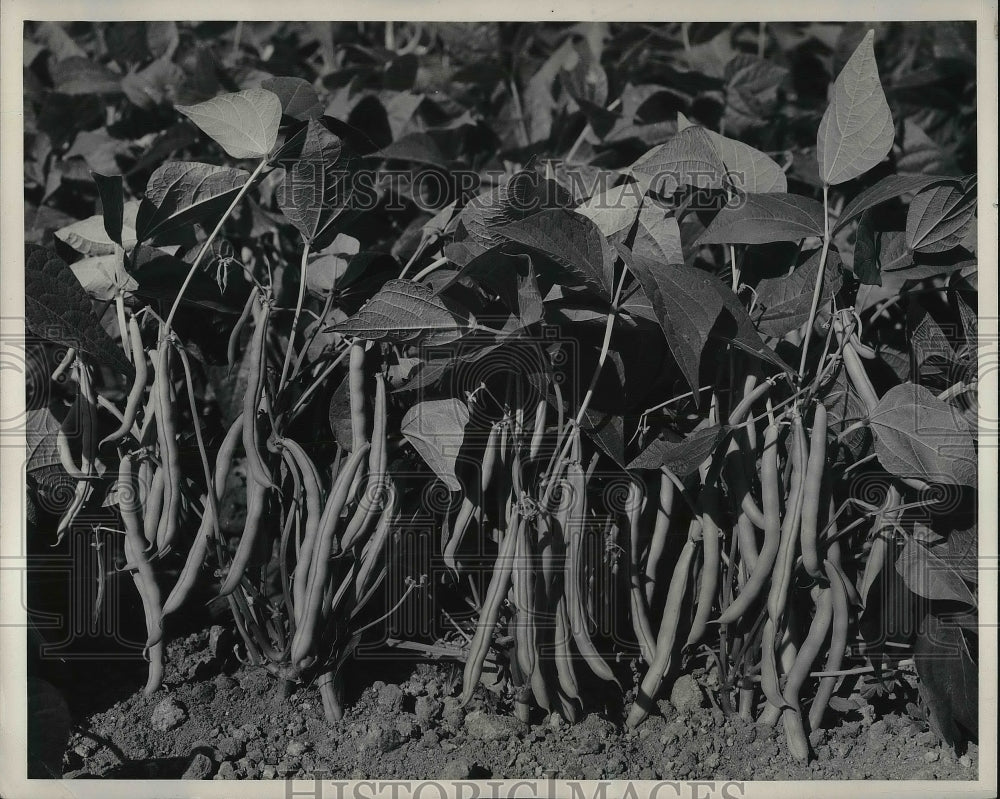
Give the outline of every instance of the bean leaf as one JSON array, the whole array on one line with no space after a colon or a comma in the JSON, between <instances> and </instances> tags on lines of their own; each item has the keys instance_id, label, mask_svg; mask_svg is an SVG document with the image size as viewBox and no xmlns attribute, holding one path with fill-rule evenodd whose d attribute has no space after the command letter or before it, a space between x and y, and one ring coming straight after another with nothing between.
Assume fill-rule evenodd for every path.
<instances>
[{"instance_id":1,"label":"bean leaf","mask_svg":"<svg viewBox=\"0 0 1000 799\"><path fill-rule=\"evenodd\" d=\"M713 425L693 431L681 441L673 442L658 438L653 440L629 465L629 469L655 469L665 466L678 477L683 478L695 472L714 450L721 434L721 426Z\"/></svg>"},{"instance_id":2,"label":"bean leaf","mask_svg":"<svg viewBox=\"0 0 1000 799\"><path fill-rule=\"evenodd\" d=\"M303 79L295 77L275 77L263 81L260 87L274 93L278 97L284 115L300 120L311 119L316 119L322 116L324 109L313 86Z\"/></svg>"},{"instance_id":3,"label":"bean leaf","mask_svg":"<svg viewBox=\"0 0 1000 799\"><path fill-rule=\"evenodd\" d=\"M671 351L692 390L697 390L702 353L710 332L723 306L722 299L712 286L713 277L703 271L683 265L667 264L633 252L630 265L652 305Z\"/></svg>"},{"instance_id":4,"label":"bean leaf","mask_svg":"<svg viewBox=\"0 0 1000 799\"><path fill-rule=\"evenodd\" d=\"M708 189L721 189L725 184L726 167L706 131L700 127L691 127L680 132L665 143L649 151L632 164L630 171L643 188L667 196L684 186Z\"/></svg>"},{"instance_id":5,"label":"bean leaf","mask_svg":"<svg viewBox=\"0 0 1000 799\"><path fill-rule=\"evenodd\" d=\"M978 669L962 630L954 621L940 618L933 613L928 613L919 625L914 648L914 661L918 676L918 690L929 708L932 725L945 740L954 745L967 738L978 739Z\"/></svg>"},{"instance_id":6,"label":"bean leaf","mask_svg":"<svg viewBox=\"0 0 1000 799\"><path fill-rule=\"evenodd\" d=\"M812 295L822 251L816 250L806 261L789 275L761 280L757 287L758 305L762 310L757 320L760 331L768 335L780 337L802 326L808 319L811 307ZM840 289L841 281L840 256L832 248L828 251L820 303L821 307Z\"/></svg>"},{"instance_id":7,"label":"bean leaf","mask_svg":"<svg viewBox=\"0 0 1000 799\"><path fill-rule=\"evenodd\" d=\"M798 195L770 193L750 193L739 196L739 206L724 208L718 213L698 240L696 244L761 244L783 241L797 241L807 237L822 237L824 232L823 206L815 200Z\"/></svg>"},{"instance_id":8,"label":"bean leaf","mask_svg":"<svg viewBox=\"0 0 1000 799\"><path fill-rule=\"evenodd\" d=\"M313 243L322 237L346 208L350 195L350 159L340 138L326 129L321 123L310 120L304 130L296 137L296 141L283 147L282 165L286 168L284 178L276 194L276 199L284 214L297 228L306 242Z\"/></svg>"},{"instance_id":9,"label":"bean leaf","mask_svg":"<svg viewBox=\"0 0 1000 799\"><path fill-rule=\"evenodd\" d=\"M936 555L934 551L917 542L911 538L907 538L895 564L896 570L912 592L927 599L957 602L974 607L977 603L971 591L954 567Z\"/></svg>"},{"instance_id":10,"label":"bean leaf","mask_svg":"<svg viewBox=\"0 0 1000 799\"><path fill-rule=\"evenodd\" d=\"M412 281L396 279L389 281L353 316L332 328L342 334L368 340L387 340L411 342L422 340L429 345L442 345L455 341L472 328L473 322L463 311L448 307L442 298L436 296L433 288Z\"/></svg>"},{"instance_id":11,"label":"bean leaf","mask_svg":"<svg viewBox=\"0 0 1000 799\"><path fill-rule=\"evenodd\" d=\"M110 240L121 246L124 218L124 204L123 179L121 175L108 176L92 171L92 176L98 189L101 202L105 230Z\"/></svg>"},{"instance_id":12,"label":"bean leaf","mask_svg":"<svg viewBox=\"0 0 1000 799\"><path fill-rule=\"evenodd\" d=\"M931 186L947 183L961 184L961 178L945 176L907 175L889 175L863 191L847 204L838 218L834 230L839 230L865 211L887 201L903 195L921 191Z\"/></svg>"},{"instance_id":13,"label":"bean leaf","mask_svg":"<svg viewBox=\"0 0 1000 799\"><path fill-rule=\"evenodd\" d=\"M567 285L584 285L606 298L611 298L611 271L614 261L613 252L597 227L591 220L581 215L565 209L550 209L541 211L527 218L505 225L495 230L498 235L545 254L560 267Z\"/></svg>"},{"instance_id":14,"label":"bean leaf","mask_svg":"<svg viewBox=\"0 0 1000 799\"><path fill-rule=\"evenodd\" d=\"M146 199L140 206L136 221L138 240L147 240L156 235L180 229L194 222L210 220L214 223L225 211L249 178L249 174L242 170L195 162L167 161L151 175L146 187Z\"/></svg>"},{"instance_id":15,"label":"bean leaf","mask_svg":"<svg viewBox=\"0 0 1000 799\"><path fill-rule=\"evenodd\" d=\"M29 243L26 248L25 279L25 326L32 334L40 338L74 348L115 369L130 378L134 373L134 368L102 326L93 310L90 298L71 269L62 260L45 248Z\"/></svg>"},{"instance_id":16,"label":"bean leaf","mask_svg":"<svg viewBox=\"0 0 1000 799\"><path fill-rule=\"evenodd\" d=\"M817 155L820 177L827 185L836 185L860 176L882 161L892 148L894 131L891 113L879 79L874 50L874 30L870 30L845 65L835 82L832 99L825 112L820 124L817 143Z\"/></svg>"},{"instance_id":17,"label":"bean leaf","mask_svg":"<svg viewBox=\"0 0 1000 799\"><path fill-rule=\"evenodd\" d=\"M261 158L267 155L275 143L281 117L281 103L277 95L263 88L257 88L221 95L192 106L176 105L177 110L189 118L204 132L217 142L233 159Z\"/></svg>"},{"instance_id":18,"label":"bean leaf","mask_svg":"<svg viewBox=\"0 0 1000 799\"><path fill-rule=\"evenodd\" d=\"M109 236L103 216L97 215L75 222L54 232L55 236L81 254L87 256L102 256L114 254L119 245ZM121 235L122 245L129 249L136 244L136 231L126 224L122 228Z\"/></svg>"},{"instance_id":19,"label":"bean leaf","mask_svg":"<svg viewBox=\"0 0 1000 799\"><path fill-rule=\"evenodd\" d=\"M959 245L975 220L976 196L975 188L964 192L960 186L949 184L936 186L923 191L915 197L909 206L906 223L906 242L910 249L930 253L947 251Z\"/></svg>"},{"instance_id":20,"label":"bean leaf","mask_svg":"<svg viewBox=\"0 0 1000 799\"><path fill-rule=\"evenodd\" d=\"M975 486L977 482L977 468L976 453L972 437L958 410L938 398L926 387L910 383L904 383L893 388L882 397L870 420L875 439L875 450L882 467L897 477L917 478L932 483Z\"/></svg>"},{"instance_id":21,"label":"bean leaf","mask_svg":"<svg viewBox=\"0 0 1000 799\"><path fill-rule=\"evenodd\" d=\"M461 484L455 473L456 461L464 440L466 426L469 420L469 411L465 403L456 398L420 402L407 411L401 423L401 432L443 483L453 491L461 490Z\"/></svg>"},{"instance_id":22,"label":"bean leaf","mask_svg":"<svg viewBox=\"0 0 1000 799\"><path fill-rule=\"evenodd\" d=\"M704 129L722 160L729 179L740 191L754 193L783 193L787 191L787 180L780 166L766 154L747 144L721 135L713 131ZM683 130L693 126L682 113L678 113L678 129Z\"/></svg>"}]
</instances>

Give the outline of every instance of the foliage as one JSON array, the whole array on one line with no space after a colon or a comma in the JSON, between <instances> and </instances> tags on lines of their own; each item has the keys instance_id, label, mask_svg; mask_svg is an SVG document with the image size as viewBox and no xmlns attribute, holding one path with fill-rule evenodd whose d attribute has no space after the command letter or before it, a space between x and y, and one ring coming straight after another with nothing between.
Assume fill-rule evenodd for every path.
<instances>
[{"instance_id":1,"label":"foliage","mask_svg":"<svg viewBox=\"0 0 1000 799\"><path fill-rule=\"evenodd\" d=\"M34 405L28 468L36 494L69 476L75 487L57 514L59 535L124 531L110 539L133 574L146 612L151 692L158 687L164 620L215 567L248 657L288 681L319 680L328 718L339 718L342 678L364 633L382 625L413 592L433 586L461 596L478 577L462 701L469 701L489 649L499 652L518 715L535 705L573 719L598 691L589 682L626 683L633 725L649 712L665 678L704 661L718 669L723 710L783 722L792 753L809 756L805 730L823 723L826 701L859 662L890 670L913 654L933 720L951 741L975 735L976 526L976 203L974 46L968 25L751 25L215 23L29 24L25 39L26 319L49 372L55 344L69 350L57 372L74 376ZM219 517L232 461L246 461L246 522L234 532ZM892 591L919 602L926 622L886 648ZM418 540L438 552L427 573L402 558ZM622 661L635 659L643 681L630 687Z\"/></svg>"}]
</instances>

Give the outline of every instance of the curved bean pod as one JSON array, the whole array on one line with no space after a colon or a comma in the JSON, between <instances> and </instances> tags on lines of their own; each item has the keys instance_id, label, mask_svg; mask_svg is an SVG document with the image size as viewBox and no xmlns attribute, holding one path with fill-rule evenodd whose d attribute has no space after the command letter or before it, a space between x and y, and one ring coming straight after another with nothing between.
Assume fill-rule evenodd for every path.
<instances>
[{"instance_id":1,"label":"curved bean pod","mask_svg":"<svg viewBox=\"0 0 1000 799\"><path fill-rule=\"evenodd\" d=\"M139 327L136 319L133 315L128 322L128 333L132 355L132 359L135 369L135 377L127 397L125 410L119 427L100 442L99 448L109 443L116 443L124 439L132 429L141 406L148 380L148 370Z\"/></svg>"},{"instance_id":2,"label":"curved bean pod","mask_svg":"<svg viewBox=\"0 0 1000 799\"><path fill-rule=\"evenodd\" d=\"M800 535L803 566L812 577L817 578L821 576L822 572L817 542L817 528L820 505L823 497L823 483L826 461L827 412L824 404L820 402L816 404L813 426L811 433L808 461L806 468Z\"/></svg>"}]
</instances>

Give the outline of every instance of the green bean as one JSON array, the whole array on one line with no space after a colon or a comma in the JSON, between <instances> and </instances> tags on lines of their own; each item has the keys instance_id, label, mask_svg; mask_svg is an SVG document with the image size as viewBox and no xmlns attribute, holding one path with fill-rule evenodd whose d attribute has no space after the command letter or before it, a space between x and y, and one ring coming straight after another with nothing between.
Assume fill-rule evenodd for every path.
<instances>
[{"instance_id":1,"label":"green bean","mask_svg":"<svg viewBox=\"0 0 1000 799\"><path fill-rule=\"evenodd\" d=\"M152 479L146 500L143 519L145 537L150 548L154 547L156 543L157 528L162 515L163 504L165 489L165 470L161 467L156 467L153 473Z\"/></svg>"},{"instance_id":2,"label":"green bean","mask_svg":"<svg viewBox=\"0 0 1000 799\"><path fill-rule=\"evenodd\" d=\"M694 619L684 648L694 646L705 634L718 587L720 563L720 553L719 540L721 532L713 516L718 512L718 488L713 484L705 486L699 498L701 509L700 519L702 531L703 563Z\"/></svg>"},{"instance_id":3,"label":"green bean","mask_svg":"<svg viewBox=\"0 0 1000 799\"><path fill-rule=\"evenodd\" d=\"M259 441L258 412L265 386L266 359L265 344L269 313L269 303L254 304L254 329L248 353L249 367L247 382L243 400L243 412L244 420L242 436L246 459L248 473L253 482L265 488L274 487L271 475L264 461Z\"/></svg>"},{"instance_id":4,"label":"green bean","mask_svg":"<svg viewBox=\"0 0 1000 799\"><path fill-rule=\"evenodd\" d=\"M556 608L555 629L555 662L560 691L571 699L580 700L579 688L573 665L570 647L570 621L565 596L559 597Z\"/></svg>"},{"instance_id":5,"label":"green bean","mask_svg":"<svg viewBox=\"0 0 1000 799\"><path fill-rule=\"evenodd\" d=\"M127 452L120 461L117 489L119 506L125 530L125 558L136 565L133 577L143 605L147 631L147 640L145 646L150 658L149 674L144 692L147 696L155 692L162 682L163 664L162 621L159 588L151 566L145 554L145 541L140 522L136 488L134 482L132 456Z\"/></svg>"},{"instance_id":6,"label":"green bean","mask_svg":"<svg viewBox=\"0 0 1000 799\"><path fill-rule=\"evenodd\" d=\"M721 624L729 624L739 619L751 606L761 593L770 576L778 551L781 537L780 498L780 487L777 452L779 429L772 423L765 431L764 448L761 454L761 476L763 507L765 520L763 545L759 553L756 567L739 595L722 613L717 621Z\"/></svg>"},{"instance_id":7,"label":"green bean","mask_svg":"<svg viewBox=\"0 0 1000 799\"><path fill-rule=\"evenodd\" d=\"M642 488L638 479L630 475L626 513L629 530L629 547L630 591L631 616L634 634L639 645L642 657L647 663L651 663L654 656L655 642L651 626L643 583L643 572L640 567L639 559L642 500Z\"/></svg>"},{"instance_id":8,"label":"green bean","mask_svg":"<svg viewBox=\"0 0 1000 799\"><path fill-rule=\"evenodd\" d=\"M581 580L583 549L583 535L587 519L586 478L579 461L573 460L567 466L567 482L570 495L570 506L566 521L568 552L564 567L564 587L570 619L570 627L578 650L593 673L601 679L620 685L612 670L600 655L589 636L586 611L581 593Z\"/></svg>"},{"instance_id":9,"label":"green bean","mask_svg":"<svg viewBox=\"0 0 1000 799\"><path fill-rule=\"evenodd\" d=\"M157 436L161 463L164 470L164 500L156 535L157 550L169 549L177 531L181 504L181 488L183 480L177 443L173 405L170 388L170 345L166 338L165 328L161 323L160 334L156 357L156 374L153 386L157 398L155 407Z\"/></svg>"},{"instance_id":10,"label":"green bean","mask_svg":"<svg viewBox=\"0 0 1000 799\"><path fill-rule=\"evenodd\" d=\"M515 545L514 567L512 571L512 579L513 605L515 609L514 626L516 656L523 675L530 676L534 673L536 657L534 641L533 606L533 585L531 585L531 569L527 547L526 524L521 524L517 531L517 541Z\"/></svg>"},{"instance_id":11,"label":"green bean","mask_svg":"<svg viewBox=\"0 0 1000 799\"><path fill-rule=\"evenodd\" d=\"M836 564L827 559L824 563L825 573L829 581L832 606L832 628L830 644L824 667L824 672L835 672L840 670L847 644L850 615L847 593L845 589L846 581ZM821 678L808 715L809 726L811 730L819 729L828 704L838 680L837 676L829 675Z\"/></svg>"},{"instance_id":12,"label":"green bean","mask_svg":"<svg viewBox=\"0 0 1000 799\"><path fill-rule=\"evenodd\" d=\"M304 534L298 547L293 582L293 607L299 605L304 599L310 561L322 514L322 490L318 472L312 460L301 446L292 439L284 438L280 443L288 457L294 464L301 476L305 503L305 517Z\"/></svg>"},{"instance_id":13,"label":"green bean","mask_svg":"<svg viewBox=\"0 0 1000 799\"><path fill-rule=\"evenodd\" d=\"M352 448L357 448L368 441L367 434L365 392L365 341L357 340L350 345L349 376L349 397L352 426Z\"/></svg>"},{"instance_id":14,"label":"green bean","mask_svg":"<svg viewBox=\"0 0 1000 799\"><path fill-rule=\"evenodd\" d=\"M849 336L847 336L839 319L834 319L834 328L841 346L844 365L850 383L863 402L869 414L873 413L879 403L879 399L876 393L862 361Z\"/></svg>"},{"instance_id":15,"label":"green bean","mask_svg":"<svg viewBox=\"0 0 1000 799\"><path fill-rule=\"evenodd\" d=\"M653 602L659 563L665 550L669 532L675 492L675 487L669 476L661 471L659 482L659 494L653 531L646 560L645 571L645 587L647 607Z\"/></svg>"},{"instance_id":16,"label":"green bean","mask_svg":"<svg viewBox=\"0 0 1000 799\"><path fill-rule=\"evenodd\" d=\"M823 496L823 485L826 462L827 413L823 402L816 403L813 427L811 433L808 462L806 468L800 537L803 566L812 577L817 578L822 574L822 570L817 544L817 525L820 503Z\"/></svg>"},{"instance_id":17,"label":"green bean","mask_svg":"<svg viewBox=\"0 0 1000 799\"><path fill-rule=\"evenodd\" d=\"M476 511L477 507L466 495L456 517L452 533L444 549L443 556L444 563L452 572L458 573L456 556L472 518Z\"/></svg>"},{"instance_id":18,"label":"green bean","mask_svg":"<svg viewBox=\"0 0 1000 799\"><path fill-rule=\"evenodd\" d=\"M195 584L215 528L211 503L206 500L201 522L183 568L163 607L164 616L177 610L187 598ZM213 481L218 503L222 501L233 458L242 434L243 417L241 413L227 431L217 455Z\"/></svg>"},{"instance_id":19,"label":"green bean","mask_svg":"<svg viewBox=\"0 0 1000 799\"><path fill-rule=\"evenodd\" d=\"M249 294L243 309L229 336L227 348L227 361L231 370L235 365L240 336L243 329L253 313L259 292L259 288L255 285Z\"/></svg>"},{"instance_id":20,"label":"green bean","mask_svg":"<svg viewBox=\"0 0 1000 799\"><path fill-rule=\"evenodd\" d=\"M396 507L398 499L395 486L390 480L387 485L387 497L385 506L374 534L363 549L360 566L356 580L356 596L363 597L372 585L372 575L376 566L380 561L380 556L384 550L397 515Z\"/></svg>"},{"instance_id":21,"label":"green bean","mask_svg":"<svg viewBox=\"0 0 1000 799\"><path fill-rule=\"evenodd\" d=\"M782 525L782 534L773 577L768 597L768 614L778 628L785 607L793 570L805 490L805 473L808 457L806 440L800 415L795 414L792 419L791 465L792 469L788 503Z\"/></svg>"},{"instance_id":22,"label":"green bean","mask_svg":"<svg viewBox=\"0 0 1000 799\"><path fill-rule=\"evenodd\" d=\"M135 377L128 394L124 413L119 427L101 441L99 447L109 443L116 443L124 439L131 430L136 418L143 399L148 380L148 370L139 327L136 319L133 315L129 320L127 332L131 343L132 359L135 369Z\"/></svg>"},{"instance_id":23,"label":"green bean","mask_svg":"<svg viewBox=\"0 0 1000 799\"><path fill-rule=\"evenodd\" d=\"M485 496L493 477L496 463L500 430L501 422L496 422L492 424L484 450L483 461L480 479L480 486L481 494Z\"/></svg>"},{"instance_id":24,"label":"green bean","mask_svg":"<svg viewBox=\"0 0 1000 799\"><path fill-rule=\"evenodd\" d=\"M490 648L491 639L503 601L507 594L511 580L519 528L527 522L520 517L515 505L507 526L507 531L501 544L487 593L477 621L477 625L464 671L462 692L459 699L459 704L464 707L471 699L480 678L485 660Z\"/></svg>"},{"instance_id":25,"label":"green bean","mask_svg":"<svg viewBox=\"0 0 1000 799\"><path fill-rule=\"evenodd\" d=\"M312 645L329 575L330 557L337 542L336 529L354 477L369 449L370 444L364 444L354 451L339 472L321 518L309 569L307 588L301 610L296 606L296 630L291 644L290 657L293 666L298 665L307 655Z\"/></svg>"},{"instance_id":26,"label":"green bean","mask_svg":"<svg viewBox=\"0 0 1000 799\"><path fill-rule=\"evenodd\" d=\"M832 617L831 589L826 588L819 590L816 602L816 610L806 638L798 653L792 668L788 671L783 693L783 697L787 706L783 709L782 716L789 751L796 760L804 761L808 759L809 746L803 722L799 699L801 688L809 674L813 662L818 655L829 631Z\"/></svg>"},{"instance_id":27,"label":"green bean","mask_svg":"<svg viewBox=\"0 0 1000 799\"><path fill-rule=\"evenodd\" d=\"M746 565L747 569L751 572L755 569L758 559L758 552L755 526L745 512L741 512L737 518L737 536L740 555Z\"/></svg>"},{"instance_id":28,"label":"green bean","mask_svg":"<svg viewBox=\"0 0 1000 799\"><path fill-rule=\"evenodd\" d=\"M544 437L547 406L546 400L540 399L536 407L534 428L529 448L529 459L533 460L538 457Z\"/></svg>"},{"instance_id":29,"label":"green bean","mask_svg":"<svg viewBox=\"0 0 1000 799\"><path fill-rule=\"evenodd\" d=\"M248 485L248 497L245 526L228 572L220 590L219 596L227 596L237 588L250 562L261 528L267 507L268 488L252 481Z\"/></svg>"},{"instance_id":30,"label":"green bean","mask_svg":"<svg viewBox=\"0 0 1000 799\"><path fill-rule=\"evenodd\" d=\"M694 557L696 543L689 534L676 563L671 580L657 637L655 655L641 683L637 697L630 710L626 723L628 727L634 728L647 717L659 692L663 680L671 668L674 644L680 621L681 610L686 593L692 561Z\"/></svg>"},{"instance_id":31,"label":"green bean","mask_svg":"<svg viewBox=\"0 0 1000 799\"><path fill-rule=\"evenodd\" d=\"M351 549L355 543L364 538L376 516L380 505L387 481L386 469L387 465L387 417L385 380L382 374L376 374L376 384L375 415L371 446L369 455L368 484L342 538L341 547L343 551Z\"/></svg>"}]
</instances>

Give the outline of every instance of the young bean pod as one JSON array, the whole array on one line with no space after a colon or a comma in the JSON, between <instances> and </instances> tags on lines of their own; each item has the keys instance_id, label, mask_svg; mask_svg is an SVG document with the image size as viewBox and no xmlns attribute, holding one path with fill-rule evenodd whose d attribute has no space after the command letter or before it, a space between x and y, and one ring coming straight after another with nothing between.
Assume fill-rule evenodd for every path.
<instances>
[{"instance_id":1,"label":"young bean pod","mask_svg":"<svg viewBox=\"0 0 1000 799\"><path fill-rule=\"evenodd\" d=\"M162 613L165 616L177 610L186 600L194 586L208 550L208 546L213 535L215 526L211 503L206 500L201 523L178 579L164 604ZM241 438L243 417L239 415L230 427L225 436L218 452L213 480L218 504L222 501L233 458Z\"/></svg>"},{"instance_id":2,"label":"young bean pod","mask_svg":"<svg viewBox=\"0 0 1000 799\"><path fill-rule=\"evenodd\" d=\"M249 360L249 368L246 387L243 399L243 415L244 419L242 436L246 459L248 473L254 483L266 488L274 487L270 472L264 461L259 439L258 412L265 386L266 364L265 346L270 306L267 302L260 303L254 302L254 329L249 349L246 356Z\"/></svg>"},{"instance_id":3,"label":"young bean pod","mask_svg":"<svg viewBox=\"0 0 1000 799\"><path fill-rule=\"evenodd\" d=\"M630 476L626 511L629 533L630 598L633 629L642 657L647 663L651 663L655 653L655 642L650 621L643 581L644 572L640 566L639 557L643 493L641 484L638 478Z\"/></svg>"},{"instance_id":4,"label":"young bean pod","mask_svg":"<svg viewBox=\"0 0 1000 799\"><path fill-rule=\"evenodd\" d=\"M345 551L350 549L366 535L379 510L383 493L388 482L386 471L387 465L387 408L385 379L381 373L375 376L376 382L375 417L369 459L368 482L360 501L342 537L341 548Z\"/></svg>"},{"instance_id":5,"label":"young bean pod","mask_svg":"<svg viewBox=\"0 0 1000 799\"><path fill-rule=\"evenodd\" d=\"M248 486L248 497L245 526L228 572L220 590L219 596L227 596L237 588L249 564L260 533L267 506L268 488L258 483L251 482Z\"/></svg>"},{"instance_id":6,"label":"young bean pod","mask_svg":"<svg viewBox=\"0 0 1000 799\"><path fill-rule=\"evenodd\" d=\"M824 563L824 569L828 580L832 606L831 639L824 667L825 672L835 672L840 670L847 645L850 611L844 578L836 564L827 559ZM808 716L809 730L815 730L820 728L827 707L839 678L835 675L831 674L821 677Z\"/></svg>"},{"instance_id":7,"label":"young bean pod","mask_svg":"<svg viewBox=\"0 0 1000 799\"><path fill-rule=\"evenodd\" d=\"M823 487L826 459L827 412L823 402L816 403L813 426L811 433L808 462L806 468L800 535L803 566L812 577L817 578L821 576L822 570L817 542L819 508L823 497Z\"/></svg>"},{"instance_id":8,"label":"young bean pod","mask_svg":"<svg viewBox=\"0 0 1000 799\"><path fill-rule=\"evenodd\" d=\"M689 536L682 549L674 568L658 633L654 657L642 681L635 701L630 709L626 724L632 729L642 722L652 710L663 680L671 667L675 640L680 623L681 611L688 584L690 571L697 543Z\"/></svg>"},{"instance_id":9,"label":"young bean pod","mask_svg":"<svg viewBox=\"0 0 1000 799\"><path fill-rule=\"evenodd\" d=\"M675 493L675 486L669 476L661 471L659 479L659 494L654 525L645 565L645 587L647 607L653 603L659 564L666 547L669 531Z\"/></svg>"},{"instance_id":10,"label":"young bean pod","mask_svg":"<svg viewBox=\"0 0 1000 799\"><path fill-rule=\"evenodd\" d=\"M697 643L705 633L718 587L720 564L720 549L719 542L721 531L714 517L718 510L718 489L713 483L704 487L699 498L701 507L700 519L702 531L703 557L700 583L694 619L684 648L690 647Z\"/></svg>"},{"instance_id":11,"label":"young bean pod","mask_svg":"<svg viewBox=\"0 0 1000 799\"><path fill-rule=\"evenodd\" d=\"M139 327L136 319L133 315L129 320L127 328L135 371L135 377L127 397L125 410L119 427L101 441L99 447L109 443L117 443L124 439L131 430L136 419L143 399L148 380L148 370Z\"/></svg>"},{"instance_id":12,"label":"young bean pod","mask_svg":"<svg viewBox=\"0 0 1000 799\"><path fill-rule=\"evenodd\" d=\"M770 576L779 548L781 536L781 498L777 451L779 431L778 427L772 424L765 431L764 446L761 456L761 480L764 518L764 541L759 553L757 563L739 596L723 611L717 621L721 624L728 624L737 621L752 605L761 594Z\"/></svg>"},{"instance_id":13,"label":"young bean pod","mask_svg":"<svg viewBox=\"0 0 1000 799\"><path fill-rule=\"evenodd\" d=\"M479 681L502 604L507 594L511 579L514 564L518 531L526 521L520 517L515 507L508 522L507 531L502 542L485 599L482 606L463 675L463 688L459 700L460 706L466 706L471 699Z\"/></svg>"}]
</instances>

